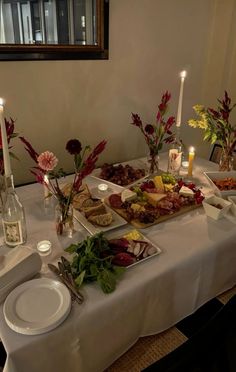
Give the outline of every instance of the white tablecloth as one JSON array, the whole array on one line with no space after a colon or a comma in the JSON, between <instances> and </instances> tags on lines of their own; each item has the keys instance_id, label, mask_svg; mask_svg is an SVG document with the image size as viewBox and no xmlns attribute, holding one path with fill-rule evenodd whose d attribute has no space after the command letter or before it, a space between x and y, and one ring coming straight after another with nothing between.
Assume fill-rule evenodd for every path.
<instances>
[{"instance_id":1,"label":"white tablecloth","mask_svg":"<svg viewBox=\"0 0 236 372\"><path fill-rule=\"evenodd\" d=\"M84 305L73 304L72 311L64 323L54 330L40 336L26 336L18 334L7 327L0 307L0 335L7 352L7 361L4 372L66 372L90 372L102 371L134 344L139 337L158 333L170 327L191 313L212 298L236 284L236 251L235 247L236 235L236 221L225 219L214 221L206 216L202 207L191 212L144 230L144 234L161 248L161 254L129 269L119 282L116 291L106 296L96 284L84 286L82 291L85 297ZM39 185L35 184L18 190L26 208L29 237L27 244L35 247L38 240L49 239L53 244L53 254L45 259L45 263L55 260L62 252L63 247L67 246L68 240L58 239L55 233L52 215L45 213L42 200L43 194ZM195 159L194 178L203 184L203 189L206 193L210 192L207 182L202 174L202 170L215 170L218 166L203 159ZM75 241L83 239L88 233L81 227L77 226L78 230L74 237ZM122 232L133 227L127 226L120 231ZM161 165L164 170L167 166L161 160ZM50 276L44 265L45 276Z\"/></svg>"}]
</instances>

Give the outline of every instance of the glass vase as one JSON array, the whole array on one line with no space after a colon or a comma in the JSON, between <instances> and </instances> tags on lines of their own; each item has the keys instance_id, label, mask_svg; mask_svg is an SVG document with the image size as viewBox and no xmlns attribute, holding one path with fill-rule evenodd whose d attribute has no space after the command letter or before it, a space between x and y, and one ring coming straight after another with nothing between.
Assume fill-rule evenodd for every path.
<instances>
[{"instance_id":1,"label":"glass vase","mask_svg":"<svg viewBox=\"0 0 236 372\"><path fill-rule=\"evenodd\" d=\"M58 204L55 209L55 213L56 231L58 235L64 235L62 236L72 237L74 231L73 214L73 208L72 204L66 205L68 204Z\"/></svg>"},{"instance_id":2,"label":"glass vase","mask_svg":"<svg viewBox=\"0 0 236 372\"><path fill-rule=\"evenodd\" d=\"M229 171L233 170L234 157L233 156L232 151L228 151L224 149L223 149L221 153L219 164L219 171Z\"/></svg>"},{"instance_id":3,"label":"glass vase","mask_svg":"<svg viewBox=\"0 0 236 372\"><path fill-rule=\"evenodd\" d=\"M150 175L152 175L158 172L159 168L159 155L157 154L149 154L147 159L148 165L148 170Z\"/></svg>"}]
</instances>

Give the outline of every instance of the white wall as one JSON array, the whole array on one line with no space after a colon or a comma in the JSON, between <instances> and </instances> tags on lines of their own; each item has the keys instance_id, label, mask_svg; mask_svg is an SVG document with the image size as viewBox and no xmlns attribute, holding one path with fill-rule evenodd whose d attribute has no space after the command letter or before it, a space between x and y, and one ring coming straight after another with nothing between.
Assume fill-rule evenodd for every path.
<instances>
[{"instance_id":1,"label":"white wall","mask_svg":"<svg viewBox=\"0 0 236 372\"><path fill-rule=\"evenodd\" d=\"M194 145L199 155L209 157L210 145L202 143L202 136L200 132L187 126L186 121L193 116L192 106L197 103L215 104L217 97L223 94L224 89L228 89L232 97L236 101L235 73L236 32L234 23L236 8L235 0L110 0L110 59L105 61L46 61L0 62L0 95L6 99L6 115L17 119L17 131L29 139L39 152L49 149L56 154L68 172L72 169L71 157L64 150L66 141L71 138L79 138L83 144L95 144L104 138L108 140L107 148L100 162L116 162L145 155L147 151L144 141L137 128L130 125L132 112L138 112L146 122L154 122L157 106L163 92L168 89L172 94L170 114L176 114L178 101L180 80L178 75L181 70L185 69L189 72L185 84L183 114L182 136L187 145ZM32 163L23 149L22 145L15 140L14 150L20 158L20 162L13 161L13 165L16 183L21 183L33 180L28 170Z\"/></svg>"}]
</instances>

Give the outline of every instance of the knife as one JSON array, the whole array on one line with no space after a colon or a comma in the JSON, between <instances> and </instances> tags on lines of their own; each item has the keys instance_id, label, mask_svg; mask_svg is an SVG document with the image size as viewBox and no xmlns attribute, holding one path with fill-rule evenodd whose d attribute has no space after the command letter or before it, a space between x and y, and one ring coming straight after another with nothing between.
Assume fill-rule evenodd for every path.
<instances>
[{"instance_id":1,"label":"knife","mask_svg":"<svg viewBox=\"0 0 236 372\"><path fill-rule=\"evenodd\" d=\"M81 304L83 302L83 298L82 295L77 292L77 291L69 281L65 278L63 276L58 268L54 265L49 263L48 266L50 270L60 278L60 279L67 287L73 294L74 295L77 302Z\"/></svg>"}]
</instances>

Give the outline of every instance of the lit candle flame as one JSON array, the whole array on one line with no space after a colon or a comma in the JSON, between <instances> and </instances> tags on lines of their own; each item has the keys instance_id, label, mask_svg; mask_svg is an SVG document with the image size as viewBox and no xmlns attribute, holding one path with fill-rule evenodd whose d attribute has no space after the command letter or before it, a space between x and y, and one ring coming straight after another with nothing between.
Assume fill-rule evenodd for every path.
<instances>
[{"instance_id":1,"label":"lit candle flame","mask_svg":"<svg viewBox=\"0 0 236 372\"><path fill-rule=\"evenodd\" d=\"M0 106L4 106L4 99L2 98L0 98Z\"/></svg>"},{"instance_id":2,"label":"lit candle flame","mask_svg":"<svg viewBox=\"0 0 236 372\"><path fill-rule=\"evenodd\" d=\"M194 147L190 147L189 149L189 153L195 153L195 148Z\"/></svg>"},{"instance_id":3,"label":"lit candle flame","mask_svg":"<svg viewBox=\"0 0 236 372\"><path fill-rule=\"evenodd\" d=\"M187 73L184 69L180 74L181 79L182 78L185 78L187 75Z\"/></svg>"}]
</instances>

